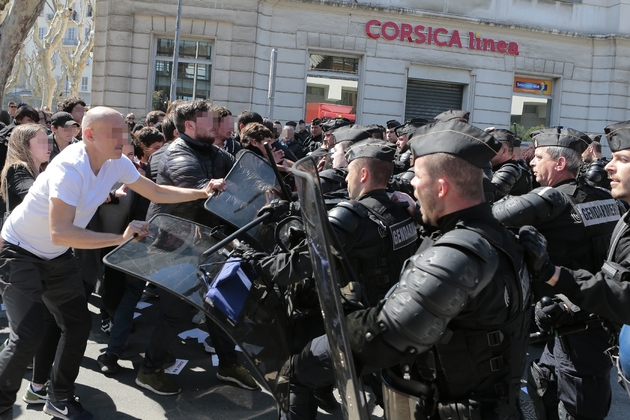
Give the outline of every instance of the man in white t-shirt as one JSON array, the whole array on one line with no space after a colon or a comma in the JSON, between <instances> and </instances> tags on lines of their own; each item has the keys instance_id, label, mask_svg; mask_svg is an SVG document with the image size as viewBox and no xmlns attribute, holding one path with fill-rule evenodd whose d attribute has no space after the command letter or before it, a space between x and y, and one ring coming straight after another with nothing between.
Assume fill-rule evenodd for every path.
<instances>
[{"instance_id":1,"label":"man in white t-shirt","mask_svg":"<svg viewBox=\"0 0 630 420\"><path fill-rule=\"evenodd\" d=\"M26 368L36 351L41 338L44 305L50 310L62 331L48 389L48 399L42 411L57 418L89 420L94 416L82 407L74 393L74 382L77 376L91 327L91 321L79 266L69 248L95 249L118 245L135 235L144 236L148 234L148 223L141 221L131 221L123 234L100 233L84 229L97 209L106 199L113 185L119 181L154 202L173 203L198 200L206 197L214 190L222 191L226 188L223 179L212 179L201 190L158 185L141 176L128 158L122 156L122 146L128 143L128 129L121 114L110 108L98 107L88 111L83 120L83 142L69 145L36 180L25 199L13 212L3 227L1 235L4 243L0 251L0 289L7 312L10 330L9 344L0 352L0 414L10 414Z\"/></svg>"}]
</instances>

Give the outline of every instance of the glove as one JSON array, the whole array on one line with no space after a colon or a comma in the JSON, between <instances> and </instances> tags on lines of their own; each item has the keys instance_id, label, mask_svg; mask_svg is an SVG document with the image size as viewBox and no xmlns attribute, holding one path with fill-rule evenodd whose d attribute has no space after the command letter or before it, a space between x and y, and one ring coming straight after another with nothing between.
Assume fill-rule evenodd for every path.
<instances>
[{"instance_id":1,"label":"glove","mask_svg":"<svg viewBox=\"0 0 630 420\"><path fill-rule=\"evenodd\" d=\"M573 313L567 304L561 300L556 298L543 297L535 306L535 321L540 330L547 333L551 332L552 328L567 322L568 319L572 317Z\"/></svg>"},{"instance_id":2,"label":"glove","mask_svg":"<svg viewBox=\"0 0 630 420\"><path fill-rule=\"evenodd\" d=\"M267 205L261 208L257 213L257 217L260 217L266 214L271 214L271 217L266 220L265 223L271 223L278 222L287 217L295 214L299 214L299 205L294 202L289 202L285 200L274 199Z\"/></svg>"},{"instance_id":3,"label":"glove","mask_svg":"<svg viewBox=\"0 0 630 420\"><path fill-rule=\"evenodd\" d=\"M364 287L358 282L353 282L351 281L345 286L341 289L342 298L350 307L355 308L365 308L369 306L365 297L364 293Z\"/></svg>"},{"instance_id":4,"label":"glove","mask_svg":"<svg viewBox=\"0 0 630 420\"><path fill-rule=\"evenodd\" d=\"M242 242L241 242L237 248L234 251L232 255L237 258L239 257L245 262L252 262L257 261L268 256L268 254L256 250L250 246Z\"/></svg>"},{"instance_id":5,"label":"glove","mask_svg":"<svg viewBox=\"0 0 630 420\"><path fill-rule=\"evenodd\" d=\"M546 282L552 278L555 273L556 266L550 260L547 250L547 241L543 235L532 226L524 226L519 229L519 235L518 242L524 249L525 260L532 276L532 280L536 282Z\"/></svg>"}]
</instances>

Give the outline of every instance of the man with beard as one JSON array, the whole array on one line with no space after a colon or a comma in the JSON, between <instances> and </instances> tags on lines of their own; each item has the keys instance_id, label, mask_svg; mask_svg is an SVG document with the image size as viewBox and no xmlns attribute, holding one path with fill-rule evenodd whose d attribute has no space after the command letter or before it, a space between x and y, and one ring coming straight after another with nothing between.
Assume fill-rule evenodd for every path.
<instances>
[{"instance_id":1,"label":"man with beard","mask_svg":"<svg viewBox=\"0 0 630 420\"><path fill-rule=\"evenodd\" d=\"M385 368L382 375L388 382L388 389L399 387L396 401L400 402L405 392L416 398L395 407L388 405L385 411L403 407L415 419L481 419L504 420L518 418L518 400L521 374L524 367L530 303L529 278L515 237L492 217L490 205L484 202L482 168L501 146L494 138L481 130L460 121L451 121L419 128L411 142L415 173L412 184L421 207L422 221L434 231L430 237L425 237L418 251L405 263L398 282L387 294L385 299L368 308L354 311L346 317L355 364L365 370ZM292 392L296 395L299 389L320 387L335 381L329 364L330 350L326 336L319 336L305 346L303 351L291 359ZM309 415L290 411L288 418L313 418L315 413L311 404ZM348 175L349 190L356 179Z\"/></svg>"},{"instance_id":2,"label":"man with beard","mask_svg":"<svg viewBox=\"0 0 630 420\"><path fill-rule=\"evenodd\" d=\"M219 124L219 112L204 101L196 100L180 104L175 110L173 116L179 137L173 141L159 162L156 183L160 185L170 185L189 188L201 188L209 184L225 185L223 179L234 164L234 157L224 150L214 145ZM164 366L173 358L169 348L177 336L178 326L188 318L189 306L176 296L160 290L161 314L146 351L144 360L139 370L136 382L139 386L161 395L176 395L182 390L164 371ZM219 366L217 377L222 380L232 382L246 389L257 389L258 385L245 368L237 362L237 356L229 340L212 321L206 323L219 359ZM204 207L204 200L197 200L186 205L150 203L147 219L158 213L167 213L211 227L216 226L218 222Z\"/></svg>"}]
</instances>

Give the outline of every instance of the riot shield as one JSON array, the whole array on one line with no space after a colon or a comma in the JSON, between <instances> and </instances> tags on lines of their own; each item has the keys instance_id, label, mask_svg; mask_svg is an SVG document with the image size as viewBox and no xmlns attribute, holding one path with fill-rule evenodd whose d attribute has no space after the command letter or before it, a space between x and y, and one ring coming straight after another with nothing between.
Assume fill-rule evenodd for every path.
<instances>
[{"instance_id":1,"label":"riot shield","mask_svg":"<svg viewBox=\"0 0 630 420\"><path fill-rule=\"evenodd\" d=\"M286 374L290 353L290 342L287 313L281 297L271 285L264 284L246 264L240 264L240 260L228 259L229 248L224 248L206 258L202 256L204 251L219 241L210 228L171 215L159 214L150 219L149 237L129 240L105 256L103 263L163 288L203 311L238 344L253 368L252 374L275 398L281 410L286 411L288 406L289 383Z\"/></svg>"},{"instance_id":2,"label":"riot shield","mask_svg":"<svg viewBox=\"0 0 630 420\"><path fill-rule=\"evenodd\" d=\"M307 157L298 161L293 168L300 200L304 226L308 237L308 244L323 317L330 348L338 389L341 396L343 413L345 419L369 419L366 403L358 377L354 367L340 294L339 282L331 247L336 241L331 227L328 221L315 162L312 158Z\"/></svg>"},{"instance_id":3,"label":"riot shield","mask_svg":"<svg viewBox=\"0 0 630 420\"><path fill-rule=\"evenodd\" d=\"M258 211L275 198L282 198L281 190L273 169L264 159L249 151L244 151L225 178L226 191L211 196L205 203L205 208L236 229L240 228L255 219ZM249 230L242 238L253 246L269 253L273 251L275 244L273 236L273 226L261 224Z\"/></svg>"}]
</instances>

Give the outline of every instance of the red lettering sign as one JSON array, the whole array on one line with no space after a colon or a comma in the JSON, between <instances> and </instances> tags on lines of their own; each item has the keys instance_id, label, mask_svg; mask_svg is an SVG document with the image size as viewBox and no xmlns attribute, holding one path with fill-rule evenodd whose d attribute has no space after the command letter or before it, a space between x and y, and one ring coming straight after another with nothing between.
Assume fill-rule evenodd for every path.
<instances>
[{"instance_id":1,"label":"red lettering sign","mask_svg":"<svg viewBox=\"0 0 630 420\"><path fill-rule=\"evenodd\" d=\"M381 36L388 41L398 40L402 42L406 42L429 45L434 44L439 47L460 48L464 48L462 43L460 34L458 30L451 30L441 27L436 28L419 25L414 26L408 23L397 23L390 21L382 23L379 20L373 19L367 22L365 26L365 31L367 36L373 39L379 39ZM468 49L472 50L494 52L511 55L519 55L518 46L517 42L511 42L489 38L484 38L478 33L468 32Z\"/></svg>"}]
</instances>

